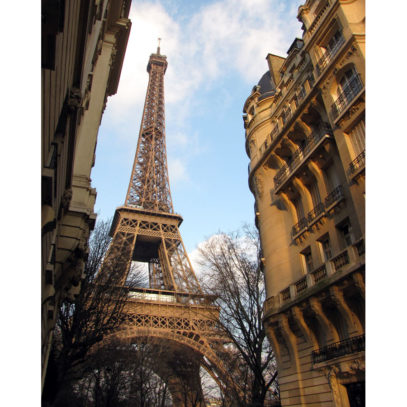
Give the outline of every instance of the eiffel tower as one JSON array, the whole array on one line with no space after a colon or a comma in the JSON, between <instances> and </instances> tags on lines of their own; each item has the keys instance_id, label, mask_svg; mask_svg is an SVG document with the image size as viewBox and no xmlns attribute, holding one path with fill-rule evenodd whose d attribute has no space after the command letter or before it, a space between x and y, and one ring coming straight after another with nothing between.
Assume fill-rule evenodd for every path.
<instances>
[{"instance_id":1,"label":"eiffel tower","mask_svg":"<svg viewBox=\"0 0 407 407\"><path fill-rule=\"evenodd\" d=\"M219 309L213 305L213 298L203 293L185 249L179 230L183 218L174 212L169 183L165 135L164 76L167 66L166 56L160 54L159 44L156 52L151 55L147 67L149 80L134 162L124 205L116 209L110 232L112 241L99 273L99 281L114 276L115 285L124 285L129 274L132 261L148 263L149 287L132 288L126 301L124 325L104 341L105 344L114 339L130 345L135 338L148 338L167 350L164 356L160 353L162 371L171 372L170 390L174 407L205 406L199 372L201 366L207 370L223 390L232 383L221 358L225 351L225 339L218 328ZM160 368L156 373L160 376Z\"/></svg>"}]
</instances>

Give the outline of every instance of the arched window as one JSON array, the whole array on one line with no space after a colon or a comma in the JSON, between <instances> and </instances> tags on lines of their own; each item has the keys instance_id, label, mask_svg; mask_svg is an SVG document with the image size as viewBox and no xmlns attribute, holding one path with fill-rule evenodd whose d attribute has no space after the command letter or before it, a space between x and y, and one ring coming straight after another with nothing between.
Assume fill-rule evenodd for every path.
<instances>
[{"instance_id":1,"label":"arched window","mask_svg":"<svg viewBox=\"0 0 407 407\"><path fill-rule=\"evenodd\" d=\"M337 80L338 85L337 88L337 98L332 107L332 113L335 118L353 101L359 92L363 89L363 85L359 76L359 75L354 67L351 67L343 72L341 76Z\"/></svg>"},{"instance_id":2,"label":"arched window","mask_svg":"<svg viewBox=\"0 0 407 407\"><path fill-rule=\"evenodd\" d=\"M340 91L345 92L349 90L352 86L353 80L356 75L357 75L356 71L354 67L351 67L353 68L347 70L342 76L342 77L339 82L338 91L338 95Z\"/></svg>"}]
</instances>

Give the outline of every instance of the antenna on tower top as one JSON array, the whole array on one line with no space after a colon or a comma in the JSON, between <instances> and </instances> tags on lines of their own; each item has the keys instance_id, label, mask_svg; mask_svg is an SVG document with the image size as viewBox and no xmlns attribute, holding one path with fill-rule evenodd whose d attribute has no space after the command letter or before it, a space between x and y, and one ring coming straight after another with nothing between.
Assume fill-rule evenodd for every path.
<instances>
[{"instance_id":1,"label":"antenna on tower top","mask_svg":"<svg viewBox=\"0 0 407 407\"><path fill-rule=\"evenodd\" d=\"M161 38L158 38L158 41L157 54L160 55L160 46Z\"/></svg>"}]
</instances>

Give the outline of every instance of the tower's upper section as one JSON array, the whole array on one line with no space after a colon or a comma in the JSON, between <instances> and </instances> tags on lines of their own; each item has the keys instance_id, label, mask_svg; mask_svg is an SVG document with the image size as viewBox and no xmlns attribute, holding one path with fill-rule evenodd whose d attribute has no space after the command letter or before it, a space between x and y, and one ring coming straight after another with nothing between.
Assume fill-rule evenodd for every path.
<instances>
[{"instance_id":1,"label":"tower's upper section","mask_svg":"<svg viewBox=\"0 0 407 407\"><path fill-rule=\"evenodd\" d=\"M149 61L147 67L147 72L149 73L153 66L162 67L163 67L165 73L168 63L165 55L161 55L160 52L160 46L157 47L157 52L150 55Z\"/></svg>"},{"instance_id":2,"label":"tower's upper section","mask_svg":"<svg viewBox=\"0 0 407 407\"><path fill-rule=\"evenodd\" d=\"M149 80L135 158L125 204L127 206L168 213L173 213L173 208L170 191L167 163L165 132L164 84L164 75L168 64L165 56L160 54L160 46L155 54L150 56L147 68L149 75Z\"/></svg>"}]
</instances>

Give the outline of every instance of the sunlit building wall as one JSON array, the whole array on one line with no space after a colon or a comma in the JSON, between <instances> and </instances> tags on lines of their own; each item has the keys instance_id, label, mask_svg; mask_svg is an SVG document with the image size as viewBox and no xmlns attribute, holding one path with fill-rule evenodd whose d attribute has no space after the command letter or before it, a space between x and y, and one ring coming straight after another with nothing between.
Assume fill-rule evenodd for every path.
<instances>
[{"instance_id":1,"label":"sunlit building wall","mask_svg":"<svg viewBox=\"0 0 407 407\"><path fill-rule=\"evenodd\" d=\"M285 58L271 54L267 55L268 69L244 104L244 122L247 153L250 157L249 184L255 199L255 221L260 233L263 255L262 261L267 293L264 321L268 336L277 355L282 406L364 406L365 356L365 287L365 5L363 0L308 0L298 9L298 18L302 24L303 36L293 41Z\"/></svg>"}]
</instances>

